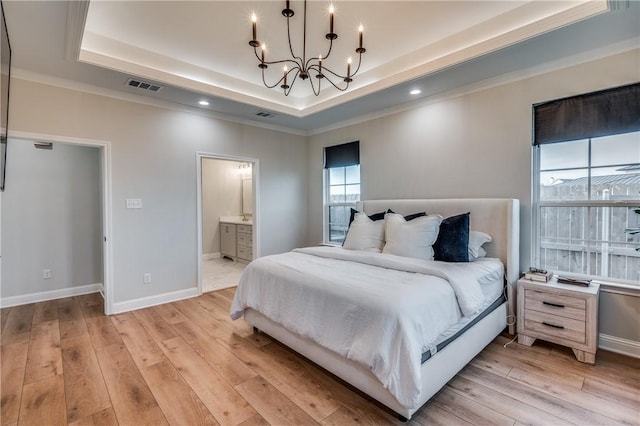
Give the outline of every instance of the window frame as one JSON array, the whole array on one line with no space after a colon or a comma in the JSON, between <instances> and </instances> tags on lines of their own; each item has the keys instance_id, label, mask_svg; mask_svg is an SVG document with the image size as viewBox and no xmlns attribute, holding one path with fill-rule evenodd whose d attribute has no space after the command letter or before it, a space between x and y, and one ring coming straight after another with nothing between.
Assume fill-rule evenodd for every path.
<instances>
[{"instance_id":1,"label":"window frame","mask_svg":"<svg viewBox=\"0 0 640 426\"><path fill-rule=\"evenodd\" d=\"M343 243L338 243L331 241L330 234L330 225L329 221L330 215L330 207L340 206L356 208L359 201L361 201L362 191L362 184L360 164L359 163L348 166L342 166L331 168L323 168L323 191L324 195L323 208L323 244L326 245L339 246ZM331 193L330 170L338 168L345 169L345 183L340 186L356 185L355 184L359 185L360 189L358 196L358 200L354 202L330 202ZM358 167L358 183L346 183L346 168L356 166Z\"/></svg>"},{"instance_id":2,"label":"window frame","mask_svg":"<svg viewBox=\"0 0 640 426\"><path fill-rule=\"evenodd\" d=\"M540 177L542 172L557 170L541 170L541 147L546 144L532 146L532 213L531 229L532 243L531 264L537 267L542 267L541 250L542 246L541 223L542 209L546 207L583 207L587 208L594 207L630 208L640 206L640 198L628 200L591 200L591 181L593 169L612 167L621 167L638 164L634 163L615 165L592 166L591 147L593 138L583 138L588 141L588 163L586 167L580 167L588 170L588 187L587 192L589 200L545 201L540 201ZM565 275L591 279L596 282L607 283L618 283L638 288L640 284L636 281L600 275L586 274L559 270L553 272ZM565 171L578 168L567 168ZM564 169L556 169L559 171Z\"/></svg>"}]
</instances>

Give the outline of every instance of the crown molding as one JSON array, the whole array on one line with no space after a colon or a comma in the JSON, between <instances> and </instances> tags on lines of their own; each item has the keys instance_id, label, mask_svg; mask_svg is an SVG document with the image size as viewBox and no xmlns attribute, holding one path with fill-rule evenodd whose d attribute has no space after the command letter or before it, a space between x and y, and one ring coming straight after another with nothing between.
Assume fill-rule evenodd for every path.
<instances>
[{"instance_id":1,"label":"crown molding","mask_svg":"<svg viewBox=\"0 0 640 426\"><path fill-rule=\"evenodd\" d=\"M93 33L87 27L79 57L81 61L189 90L193 90L239 102L250 104L299 118L306 118L323 111L370 94L431 74L551 31L608 11L608 0L579 0L574 2L536 1L524 2L520 6L467 28L360 74L347 92L325 91L319 96L292 97L284 98L279 91L264 88L260 83L253 83L144 49L106 36Z\"/></svg>"},{"instance_id":2,"label":"crown molding","mask_svg":"<svg viewBox=\"0 0 640 426\"><path fill-rule=\"evenodd\" d=\"M12 78L14 78L27 81L95 95L130 102L198 115L230 122L301 136L307 136L307 132L282 126L264 123L248 119L240 118L213 111L190 107L179 103L149 98L144 96L126 93L101 87L26 70L17 68L12 69Z\"/></svg>"},{"instance_id":3,"label":"crown molding","mask_svg":"<svg viewBox=\"0 0 640 426\"><path fill-rule=\"evenodd\" d=\"M302 136L312 136L358 124L449 99L465 94L472 93L551 72L572 66L634 50L638 50L638 38L633 38L615 44L574 55L533 67L523 71L513 72L472 84L460 87L376 112L359 116L351 119L306 131L239 118L211 111L186 106L182 104L159 100L109 89L21 69L12 69L12 77L19 79L126 101L199 115L240 124Z\"/></svg>"},{"instance_id":4,"label":"crown molding","mask_svg":"<svg viewBox=\"0 0 640 426\"><path fill-rule=\"evenodd\" d=\"M65 35L64 56L66 60L77 61L80 54L84 31L89 5L89 1L68 1L67 6L66 31Z\"/></svg>"},{"instance_id":5,"label":"crown molding","mask_svg":"<svg viewBox=\"0 0 640 426\"><path fill-rule=\"evenodd\" d=\"M400 105L388 108L377 112L364 115L323 127L308 131L307 135L312 136L362 123L368 121L376 119L432 104L463 95L477 92L544 74L588 62L635 50L640 51L638 38L632 38L605 47L596 49L549 62L521 71L512 72L471 84L459 87Z\"/></svg>"}]
</instances>

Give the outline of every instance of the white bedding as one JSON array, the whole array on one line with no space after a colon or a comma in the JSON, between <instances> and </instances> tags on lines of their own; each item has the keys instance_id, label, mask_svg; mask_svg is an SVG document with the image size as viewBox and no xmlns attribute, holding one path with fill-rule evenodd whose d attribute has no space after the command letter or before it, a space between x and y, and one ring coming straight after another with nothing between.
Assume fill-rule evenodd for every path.
<instances>
[{"instance_id":1,"label":"white bedding","mask_svg":"<svg viewBox=\"0 0 640 426\"><path fill-rule=\"evenodd\" d=\"M232 319L240 318L246 308L252 308L288 329L350 359L369 367L373 373L402 406L415 407L421 390L420 363L422 353L432 347L440 335L462 319L471 316L496 298L484 296L480 282L495 271L495 258L463 264L424 261L385 254L354 251L331 247L297 249L292 252L256 259L244 270L231 309Z\"/></svg>"}]
</instances>

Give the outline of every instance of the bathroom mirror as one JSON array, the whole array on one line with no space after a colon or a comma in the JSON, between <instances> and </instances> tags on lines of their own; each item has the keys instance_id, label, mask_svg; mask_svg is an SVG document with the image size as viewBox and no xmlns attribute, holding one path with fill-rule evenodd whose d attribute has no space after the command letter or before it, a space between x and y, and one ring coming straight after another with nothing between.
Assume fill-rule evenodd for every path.
<instances>
[{"instance_id":1,"label":"bathroom mirror","mask_svg":"<svg viewBox=\"0 0 640 426\"><path fill-rule=\"evenodd\" d=\"M242 178L242 211L243 215L253 215L253 197L252 190L253 192L252 183L252 178Z\"/></svg>"}]
</instances>

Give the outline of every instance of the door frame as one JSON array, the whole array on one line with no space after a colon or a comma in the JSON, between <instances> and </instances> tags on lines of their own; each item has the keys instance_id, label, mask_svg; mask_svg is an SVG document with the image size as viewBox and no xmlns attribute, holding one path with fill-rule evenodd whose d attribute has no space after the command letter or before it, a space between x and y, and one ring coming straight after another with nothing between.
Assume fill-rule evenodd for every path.
<instances>
[{"instance_id":1,"label":"door frame","mask_svg":"<svg viewBox=\"0 0 640 426\"><path fill-rule=\"evenodd\" d=\"M104 300L104 313L109 316L113 311L113 245L111 241L113 233L112 214L112 175L111 152L111 142L106 140L89 139L21 131L12 131L9 139L19 139L25 141L39 141L100 148L99 152L102 168L102 172L100 177L102 184L102 220L103 242L103 283L102 293Z\"/></svg>"},{"instance_id":2,"label":"door frame","mask_svg":"<svg viewBox=\"0 0 640 426\"><path fill-rule=\"evenodd\" d=\"M202 295L202 249L203 245L202 236L203 223L202 204L202 159L208 159L248 163L252 164L252 181L253 213L252 218L253 224L252 228L253 242L253 250L254 258L259 257L261 252L260 235L258 231L260 224L260 218L259 193L260 189L259 180L259 159L255 158L205 152L198 151L196 154L196 190L197 194L196 198L197 204L196 208L197 214L197 281L198 295Z\"/></svg>"}]
</instances>

